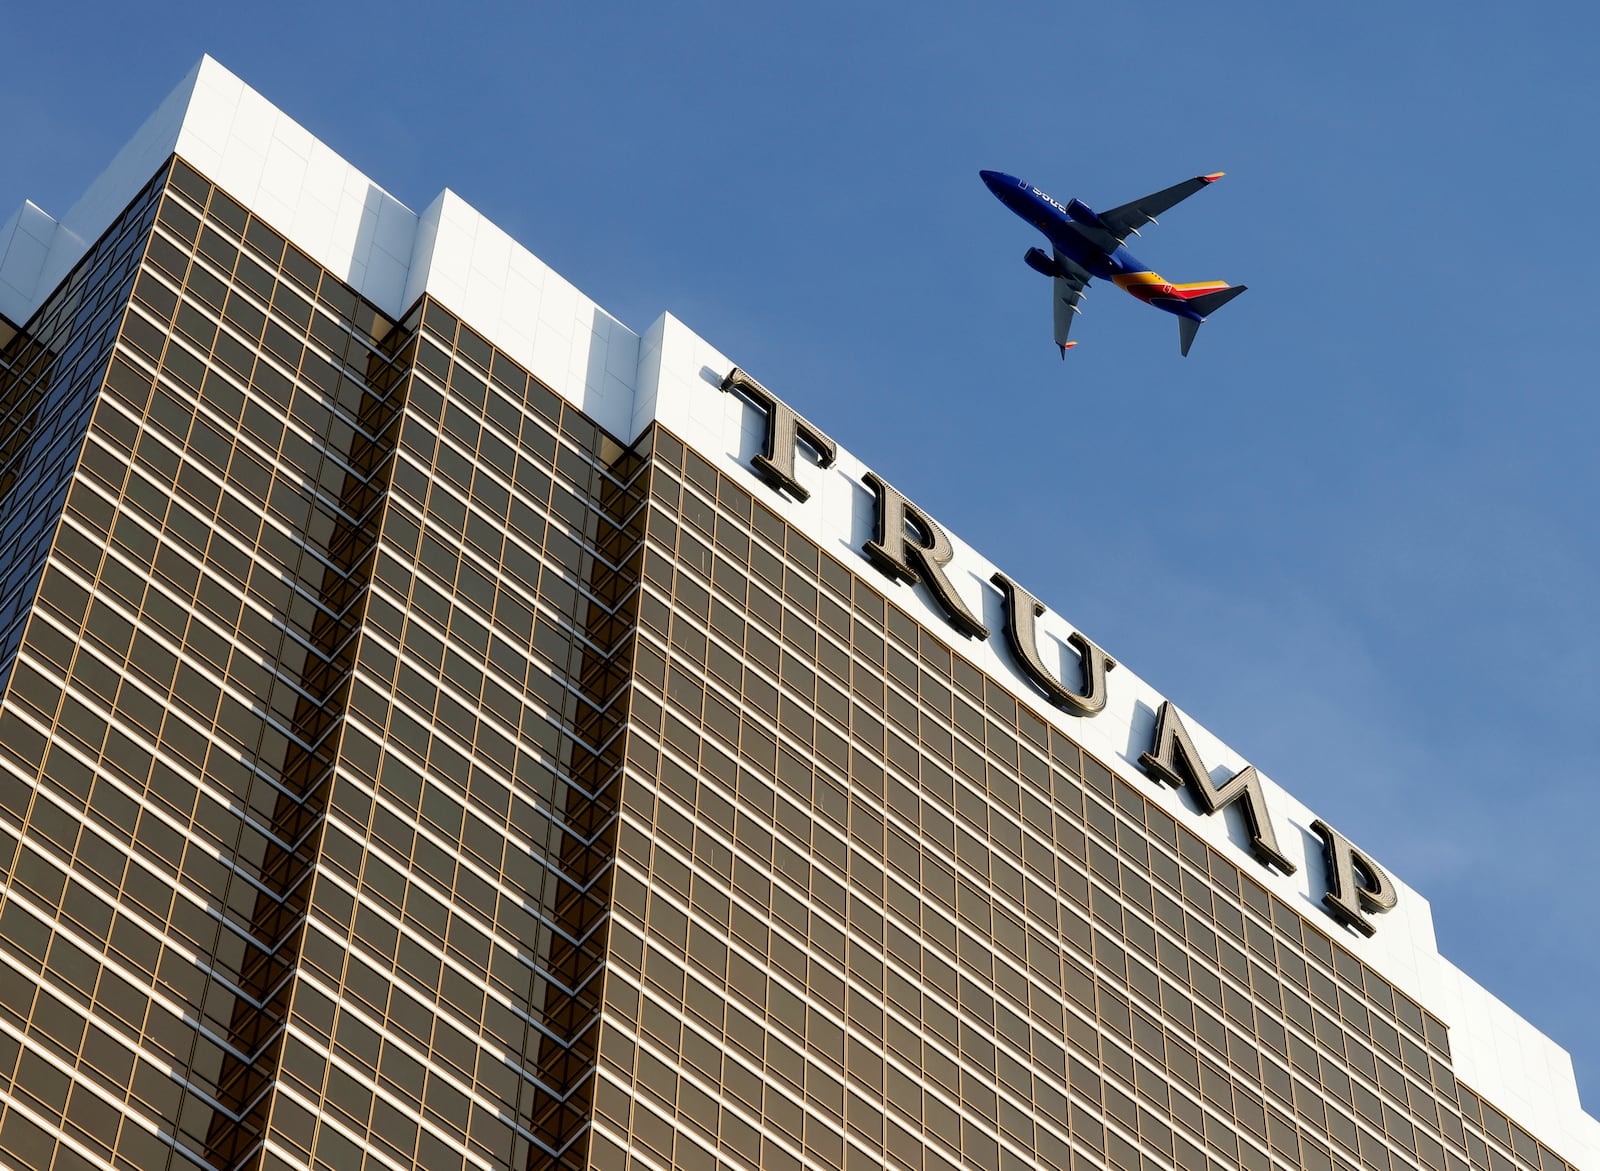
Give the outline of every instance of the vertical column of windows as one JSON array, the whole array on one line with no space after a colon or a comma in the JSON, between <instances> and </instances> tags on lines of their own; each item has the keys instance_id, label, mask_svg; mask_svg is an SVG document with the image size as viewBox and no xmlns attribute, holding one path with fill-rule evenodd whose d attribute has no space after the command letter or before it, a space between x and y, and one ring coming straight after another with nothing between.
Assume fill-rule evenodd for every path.
<instances>
[{"instance_id":1,"label":"vertical column of windows","mask_svg":"<svg viewBox=\"0 0 1600 1171\"><path fill-rule=\"evenodd\" d=\"M196 177L185 176L183 202L164 210L152 255L157 275L170 277L184 295L176 302L162 299L160 279L135 301L155 319L163 342L135 343L131 361L160 357L160 374L134 463L148 438L173 437L185 458L175 470L151 460L174 485L166 529L203 556L202 566L244 594L246 608L219 607L256 646L236 649L227 665L266 713L254 745L248 722L239 728L254 753L254 777L237 779L262 827L240 839L244 876L229 879L233 908L250 925L227 978L233 992L222 1061L211 1075L215 1090L191 1076L190 1085L217 1102L202 1140L208 1158L221 1167L256 1159L285 1050L285 1019L304 930L305 887L318 849L352 640L360 624L372 512L383 491L385 427L395 377L377 340L389 325L264 225ZM194 515L197 502L218 522L204 542L176 511ZM180 588L187 580L177 565L166 581Z\"/></svg>"},{"instance_id":2,"label":"vertical column of windows","mask_svg":"<svg viewBox=\"0 0 1600 1171\"><path fill-rule=\"evenodd\" d=\"M637 634L637 601L651 463L637 450L625 453L610 466L616 478L598 484L598 531L577 684L580 695L570 781L566 787L557 864L549 910L555 926L550 949L550 984L537 1055L534 1128L538 1146L530 1152L527 1167L589 1171L600 1040L602 1000L613 901L619 797L628 750L627 721Z\"/></svg>"},{"instance_id":3,"label":"vertical column of windows","mask_svg":"<svg viewBox=\"0 0 1600 1171\"><path fill-rule=\"evenodd\" d=\"M45 884L64 880L80 908L53 935L77 949L62 981L43 983L86 1028L84 1048L71 1066L72 1097L119 1103L127 1121L97 1130L94 1165L161 1166L171 1146L225 1167L254 1157L239 1128L267 1098L303 893L302 873L315 848L316 798L296 760L326 751L330 735L321 703L341 650L328 622L348 621L352 595L328 575L348 568L330 542L357 503L346 492L366 380L383 361L372 332L380 319L260 222L178 162L174 165L95 410L18 662L18 681L55 716L26 786L34 795L23 855ZM79 827L73 842L46 828L63 813Z\"/></svg>"},{"instance_id":4,"label":"vertical column of windows","mask_svg":"<svg viewBox=\"0 0 1600 1171\"><path fill-rule=\"evenodd\" d=\"M343 1071L296 1092L293 1115L316 1121L310 1163L338 1167L365 1156L386 1166L435 1165L467 1159L517 1169L582 1159L584 1052L605 934L593 919L609 906L606 773L620 762L616 731L626 676L610 663L627 654L627 526L638 509L633 481L642 465L433 302L424 300L365 630L359 645L346 741L371 744L371 768L342 770L333 794L312 923L342 950L310 964L307 1002L327 1017L326 1035L308 1035L307 1065Z\"/></svg>"},{"instance_id":5,"label":"vertical column of windows","mask_svg":"<svg viewBox=\"0 0 1600 1171\"><path fill-rule=\"evenodd\" d=\"M47 657L20 663L16 658L77 454L161 190L159 175L95 245L21 333L7 329L0 377L0 532L9 552L0 589L0 680L6 687L0 716L0 939L0 990L0 1149L27 1164L69 1167L101 1165L118 1139L117 1100L135 1071L126 1050L85 1017L84 1005L97 994L96 961L113 918L90 883L63 872L62 861L79 849L100 856L96 834L80 824L73 796L86 793L92 770L72 748L52 745L51 731L62 703L54 675L71 655L72 639L33 623L50 649ZM143 1004L120 970L100 981L124 1018L143 1015ZM71 706L60 713L98 748L97 718ZM43 766L64 779L64 791L38 794L32 781ZM148 1155L162 1148L130 1124L124 1147ZM126 805L117 810L118 828L130 836L138 830L137 811ZM86 1081L74 1074L89 1062L100 1076ZM158 840L165 829L153 821L144 832Z\"/></svg>"},{"instance_id":6,"label":"vertical column of windows","mask_svg":"<svg viewBox=\"0 0 1600 1171\"><path fill-rule=\"evenodd\" d=\"M816 666L785 658L778 642L785 585L784 557L753 537L751 499L729 484L719 499L715 473L670 437L660 433L646 561L629 771L622 822L603 1093L598 1100L596 1166L610 1166L629 1142L642 1165L791 1164L809 1147L831 1167L844 1159L845 887L814 856L844 860L848 851L843 726L806 716L821 689L836 716L848 706L841 678L819 683ZM816 605L818 562L813 548L809 570L791 574L787 591ZM804 760L814 750L837 759L819 781ZM672 1054L680 1042L689 1062L674 1071ZM848 657L839 653L828 660L848 676ZM758 584L747 567L753 562L766 571Z\"/></svg>"},{"instance_id":7,"label":"vertical column of windows","mask_svg":"<svg viewBox=\"0 0 1600 1171\"><path fill-rule=\"evenodd\" d=\"M242 1166L255 1157L270 1118L279 1142L312 1137L306 1119L296 1127L280 1081L306 1071L286 1069L289 1055L301 1056L289 1017L293 998L298 1019L316 1019L296 981L305 955L313 871L322 852L324 825L338 764L358 770L366 757L360 739L348 744L344 734L358 640L364 622L412 349L406 346L407 328L388 328L375 349L346 350L346 361L365 355L363 378L347 388L321 367L314 368L337 403L354 409L328 418L337 446L322 448L316 472L317 513L298 522L308 541L300 568L306 579L321 575L314 606L305 609L307 652L297 685L279 793L274 801L268 849L260 865L261 889L256 895L251 934L264 945L239 972L243 995L236 1001L229 1035L237 1052L252 1057L227 1063L218 1084L224 1109L215 1114L207 1141L213 1163ZM262 342L264 350L295 368L304 356L303 339L267 317ZM325 295L345 320L364 317L381 328L344 289L330 287ZM257 250L271 248L270 239L254 238L247 227L246 236ZM291 423L312 421L291 410ZM272 288L255 289L265 298Z\"/></svg>"},{"instance_id":8,"label":"vertical column of windows","mask_svg":"<svg viewBox=\"0 0 1600 1171\"><path fill-rule=\"evenodd\" d=\"M970 665L676 442L660 434L644 572L631 771L621 821L604 1087L597 1104L596 1166L1064 1166L1076 1159L1117 1167L1346 1168L1375 1162L1453 1169L1467 1154L1444 1029L1436 1021Z\"/></svg>"},{"instance_id":9,"label":"vertical column of windows","mask_svg":"<svg viewBox=\"0 0 1600 1171\"><path fill-rule=\"evenodd\" d=\"M29 596L37 584L87 422L148 234L160 190L159 175L134 201L71 272L22 331L10 331L0 361L0 546L8 550L5 567L0 572L0 686L7 680L26 616Z\"/></svg>"}]
</instances>

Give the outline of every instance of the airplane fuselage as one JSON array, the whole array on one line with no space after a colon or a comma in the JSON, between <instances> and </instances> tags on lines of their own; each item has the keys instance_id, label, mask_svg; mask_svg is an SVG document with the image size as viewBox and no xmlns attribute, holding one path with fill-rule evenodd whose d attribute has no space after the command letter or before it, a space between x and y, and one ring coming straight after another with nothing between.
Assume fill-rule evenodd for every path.
<instances>
[{"instance_id":1,"label":"airplane fuselage","mask_svg":"<svg viewBox=\"0 0 1600 1171\"><path fill-rule=\"evenodd\" d=\"M1204 319L1181 299L1173 285L1143 263L1106 231L1093 224L1094 211L1075 200L1065 205L1038 188L1011 175L987 170L979 174L992 193L1011 211L1042 232L1054 247L1094 277L1112 282L1138 299L1173 314L1197 322Z\"/></svg>"}]
</instances>

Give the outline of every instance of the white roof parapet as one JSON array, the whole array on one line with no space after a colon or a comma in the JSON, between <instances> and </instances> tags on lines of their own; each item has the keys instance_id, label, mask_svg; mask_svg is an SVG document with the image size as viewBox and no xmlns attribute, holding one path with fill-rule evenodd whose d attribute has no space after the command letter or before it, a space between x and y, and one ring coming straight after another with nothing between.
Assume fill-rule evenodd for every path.
<instances>
[{"instance_id":1,"label":"white roof parapet","mask_svg":"<svg viewBox=\"0 0 1600 1171\"><path fill-rule=\"evenodd\" d=\"M0 229L0 314L21 325L37 306L36 295L55 240L60 228L56 221L31 201L26 201Z\"/></svg>"},{"instance_id":2,"label":"white roof parapet","mask_svg":"<svg viewBox=\"0 0 1600 1171\"><path fill-rule=\"evenodd\" d=\"M454 193L444 190L419 216L208 55L203 57L59 222L27 203L0 230L0 312L21 326L169 157L176 153L386 313L398 317L426 290L613 433L631 439L639 337Z\"/></svg>"}]
</instances>

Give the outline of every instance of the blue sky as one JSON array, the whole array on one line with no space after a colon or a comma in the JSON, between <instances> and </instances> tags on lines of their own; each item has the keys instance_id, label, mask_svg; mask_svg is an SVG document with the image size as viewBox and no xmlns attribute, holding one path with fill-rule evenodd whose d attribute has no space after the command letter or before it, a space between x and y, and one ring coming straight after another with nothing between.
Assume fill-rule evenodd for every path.
<instances>
[{"instance_id":1,"label":"blue sky","mask_svg":"<svg viewBox=\"0 0 1600 1171\"><path fill-rule=\"evenodd\" d=\"M61 213L205 50L415 208L449 185L636 330L671 310L1431 900L1442 952L1572 1052L1591 1112L1600 1106L1600 936L1592 887L1600 813L1600 768L1586 746L1600 711L1600 557L1594 296L1600 163L1589 139L1600 98L1597 11L1579 4L1280 5L858 3L541 4L347 5L24 5L9 13L0 102L9 113L0 215L26 198ZM1226 279L1252 288L1207 325L1185 361L1171 320L1106 287L1092 287L1068 362L1056 358L1044 282L1020 263L1033 238L977 181L980 167L1021 174L1058 196L1107 207L1203 171L1229 172L1135 241L1139 255L1173 280Z\"/></svg>"}]
</instances>

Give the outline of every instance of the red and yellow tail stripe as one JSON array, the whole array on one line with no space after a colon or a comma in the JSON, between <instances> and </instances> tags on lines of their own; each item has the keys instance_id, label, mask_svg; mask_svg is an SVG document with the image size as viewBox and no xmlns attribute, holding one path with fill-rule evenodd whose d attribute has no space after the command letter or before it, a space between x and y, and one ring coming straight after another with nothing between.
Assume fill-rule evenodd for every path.
<instances>
[{"instance_id":1,"label":"red and yellow tail stripe","mask_svg":"<svg viewBox=\"0 0 1600 1171\"><path fill-rule=\"evenodd\" d=\"M1222 290L1230 287L1226 281L1208 281L1173 285L1173 288L1179 296L1187 299Z\"/></svg>"},{"instance_id":2,"label":"red and yellow tail stripe","mask_svg":"<svg viewBox=\"0 0 1600 1171\"><path fill-rule=\"evenodd\" d=\"M1177 284L1170 283L1159 274L1151 271L1114 276L1112 282L1137 298L1147 302L1157 297L1187 300L1225 289L1229 287L1226 281L1212 281Z\"/></svg>"}]
</instances>

